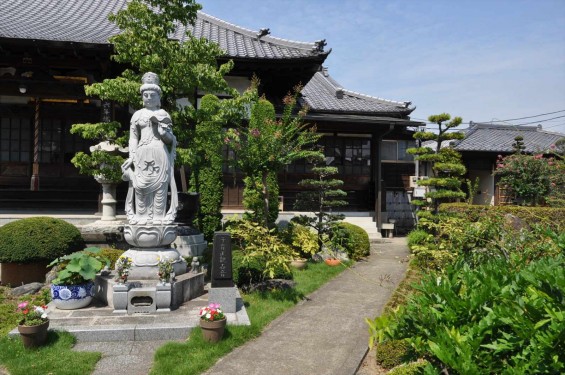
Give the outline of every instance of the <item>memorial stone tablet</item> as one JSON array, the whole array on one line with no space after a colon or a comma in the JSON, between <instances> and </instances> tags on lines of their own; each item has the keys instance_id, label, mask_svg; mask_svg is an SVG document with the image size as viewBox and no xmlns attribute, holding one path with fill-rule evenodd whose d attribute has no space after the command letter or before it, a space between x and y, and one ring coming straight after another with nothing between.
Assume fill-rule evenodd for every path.
<instances>
[{"instance_id":1,"label":"memorial stone tablet","mask_svg":"<svg viewBox=\"0 0 565 375\"><path fill-rule=\"evenodd\" d=\"M211 283L211 287L233 287L232 258L231 237L229 233L225 232L217 232L214 234L213 245L212 270Z\"/></svg>"}]
</instances>

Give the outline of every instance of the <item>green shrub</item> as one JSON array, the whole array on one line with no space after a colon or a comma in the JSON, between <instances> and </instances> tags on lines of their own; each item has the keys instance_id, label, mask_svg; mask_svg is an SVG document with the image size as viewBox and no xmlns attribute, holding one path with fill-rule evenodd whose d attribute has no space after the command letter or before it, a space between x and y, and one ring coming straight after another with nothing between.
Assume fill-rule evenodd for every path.
<instances>
[{"instance_id":1,"label":"green shrub","mask_svg":"<svg viewBox=\"0 0 565 375\"><path fill-rule=\"evenodd\" d=\"M386 369L390 369L399 365L415 359L415 353L408 342L403 340L390 340L378 344L376 351L376 361L378 364Z\"/></svg>"},{"instance_id":2,"label":"green shrub","mask_svg":"<svg viewBox=\"0 0 565 375\"><path fill-rule=\"evenodd\" d=\"M258 224L248 220L240 220L231 223L228 230L232 234L234 244L241 252L243 267L252 267L257 261L264 279L271 279L276 278L282 274L291 274L289 263L293 257L294 253L293 249L282 241L276 234L274 229L268 229Z\"/></svg>"},{"instance_id":3,"label":"green shrub","mask_svg":"<svg viewBox=\"0 0 565 375\"><path fill-rule=\"evenodd\" d=\"M417 375L424 374L425 368L430 365L428 361L424 360L418 360L418 361L400 365L390 370L387 374L390 375ZM436 373L435 371L431 373Z\"/></svg>"},{"instance_id":4,"label":"green shrub","mask_svg":"<svg viewBox=\"0 0 565 375\"><path fill-rule=\"evenodd\" d=\"M111 248L102 248L99 254L100 256L109 260L110 264L109 268L114 270L115 264L118 259L124 252L124 250Z\"/></svg>"},{"instance_id":5,"label":"green shrub","mask_svg":"<svg viewBox=\"0 0 565 375\"><path fill-rule=\"evenodd\" d=\"M368 235L366 231L360 227L356 225L344 222L339 222L338 226L344 230L341 232L344 238L342 243L350 259L357 260L370 254L370 243Z\"/></svg>"},{"instance_id":6,"label":"green shrub","mask_svg":"<svg viewBox=\"0 0 565 375\"><path fill-rule=\"evenodd\" d=\"M449 373L474 374L509 374L522 373L556 374L565 372L565 312L563 308L565 301L565 255L534 260L529 263L509 262L502 258L489 261L473 269L462 262L440 274L430 274L416 288L419 292L412 295L406 305L388 315L384 315L369 322L372 344L389 340L405 340L418 351L417 355L429 359L437 368L446 367Z\"/></svg>"},{"instance_id":7,"label":"green shrub","mask_svg":"<svg viewBox=\"0 0 565 375\"><path fill-rule=\"evenodd\" d=\"M557 232L563 231L565 227L565 208L561 207L536 207L514 206L509 205L501 206L470 205L463 203L448 203L440 205L440 211L453 214L472 222L476 222L482 217L489 215L496 215L503 216L507 214L511 214L519 218L527 225L536 224L546 226Z\"/></svg>"},{"instance_id":8,"label":"green shrub","mask_svg":"<svg viewBox=\"0 0 565 375\"><path fill-rule=\"evenodd\" d=\"M425 231L421 229L415 229L410 232L407 236L407 242L409 247L412 247L414 245L421 245L429 241L432 236L428 233Z\"/></svg>"},{"instance_id":9,"label":"green shrub","mask_svg":"<svg viewBox=\"0 0 565 375\"><path fill-rule=\"evenodd\" d=\"M297 257L309 259L318 251L318 241L316 233L312 231L309 227L296 223L290 222L285 230L281 231L280 234L284 242L288 245L292 247Z\"/></svg>"},{"instance_id":10,"label":"green shrub","mask_svg":"<svg viewBox=\"0 0 565 375\"><path fill-rule=\"evenodd\" d=\"M49 217L33 217L14 221L0 227L0 262L26 263L38 261L51 261L57 258L83 249L85 244L78 229L71 224L63 220Z\"/></svg>"},{"instance_id":11,"label":"green shrub","mask_svg":"<svg viewBox=\"0 0 565 375\"><path fill-rule=\"evenodd\" d=\"M266 276L263 271L265 267L264 263L265 262L258 258L245 258L242 251L236 249L232 254L233 279L235 284L239 286L244 286L270 279L283 279L292 280L293 276L292 272L281 267L276 268L272 277Z\"/></svg>"}]
</instances>

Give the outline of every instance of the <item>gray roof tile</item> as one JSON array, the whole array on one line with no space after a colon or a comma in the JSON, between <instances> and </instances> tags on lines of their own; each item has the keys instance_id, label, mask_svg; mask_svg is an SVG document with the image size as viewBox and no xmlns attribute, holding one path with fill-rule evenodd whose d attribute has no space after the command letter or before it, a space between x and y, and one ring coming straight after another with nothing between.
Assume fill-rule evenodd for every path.
<instances>
[{"instance_id":1,"label":"gray roof tile","mask_svg":"<svg viewBox=\"0 0 565 375\"><path fill-rule=\"evenodd\" d=\"M403 102L393 101L366 95L345 89L328 74L326 68L315 74L302 91L302 100L309 106L312 111L321 112L334 112L364 114L393 114L408 115L416 108L410 106L411 102Z\"/></svg>"},{"instance_id":2,"label":"gray roof tile","mask_svg":"<svg viewBox=\"0 0 565 375\"><path fill-rule=\"evenodd\" d=\"M61 0L57 1L35 0L4 0L0 17L0 38L45 40L94 44L108 44L109 37L118 33L119 29L106 18L126 6L128 0ZM328 55L330 51L321 51L316 48L316 42L311 43L291 41L266 35L258 39L257 32L221 20L199 11L194 27L188 29L194 36L218 43L230 58L254 58L277 59L304 58ZM179 27L173 37L182 41L185 37L184 28Z\"/></svg>"},{"instance_id":3,"label":"gray roof tile","mask_svg":"<svg viewBox=\"0 0 565 375\"><path fill-rule=\"evenodd\" d=\"M457 151L479 151L509 153L514 151L512 145L515 141L515 137L522 136L525 147L525 151L529 153L534 153L548 150L552 144L565 137L565 134L553 132L544 131L541 126L520 126L502 125L483 123L474 123L470 128L465 130L465 138L457 143L454 147Z\"/></svg>"}]
</instances>

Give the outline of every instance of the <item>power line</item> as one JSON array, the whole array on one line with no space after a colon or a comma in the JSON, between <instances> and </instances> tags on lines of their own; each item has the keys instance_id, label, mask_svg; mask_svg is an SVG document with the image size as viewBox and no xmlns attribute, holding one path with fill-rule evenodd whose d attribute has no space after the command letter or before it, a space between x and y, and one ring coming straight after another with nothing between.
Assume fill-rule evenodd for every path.
<instances>
[{"instance_id":1,"label":"power line","mask_svg":"<svg viewBox=\"0 0 565 375\"><path fill-rule=\"evenodd\" d=\"M511 119L502 120L498 120L498 121L503 122L508 121L512 121L526 119L532 118L539 117L552 114L563 112L565 112L565 110L560 110L558 111L550 112L536 115L524 117Z\"/></svg>"},{"instance_id":2,"label":"power line","mask_svg":"<svg viewBox=\"0 0 565 375\"><path fill-rule=\"evenodd\" d=\"M544 122L556 119L565 117L565 115L561 115L563 116L559 116L548 119L540 120L519 124L513 125L515 126L519 126L533 124Z\"/></svg>"}]
</instances>

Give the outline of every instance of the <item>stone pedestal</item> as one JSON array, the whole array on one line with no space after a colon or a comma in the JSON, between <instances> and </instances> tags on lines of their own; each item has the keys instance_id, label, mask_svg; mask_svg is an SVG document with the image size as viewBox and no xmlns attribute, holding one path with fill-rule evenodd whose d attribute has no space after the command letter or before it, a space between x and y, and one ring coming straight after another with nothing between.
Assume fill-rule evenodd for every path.
<instances>
[{"instance_id":1,"label":"stone pedestal","mask_svg":"<svg viewBox=\"0 0 565 375\"><path fill-rule=\"evenodd\" d=\"M98 180L102 186L102 198L101 202L102 206L102 214L101 221L116 221L116 202L117 204L116 195L116 184Z\"/></svg>"},{"instance_id":2,"label":"stone pedestal","mask_svg":"<svg viewBox=\"0 0 565 375\"><path fill-rule=\"evenodd\" d=\"M171 283L160 283L156 285L156 312L171 312L172 291L172 287Z\"/></svg>"},{"instance_id":3,"label":"stone pedestal","mask_svg":"<svg viewBox=\"0 0 565 375\"><path fill-rule=\"evenodd\" d=\"M112 302L113 300L114 313L127 313L128 303L128 295L130 284L126 283L126 284L113 284Z\"/></svg>"},{"instance_id":4,"label":"stone pedestal","mask_svg":"<svg viewBox=\"0 0 565 375\"><path fill-rule=\"evenodd\" d=\"M208 297L209 303L220 303L222 310L226 313L236 313L236 300L239 296L238 292L237 287L221 287L219 288L210 288L209 290Z\"/></svg>"},{"instance_id":5,"label":"stone pedestal","mask_svg":"<svg viewBox=\"0 0 565 375\"><path fill-rule=\"evenodd\" d=\"M186 273L177 277L173 283L168 283L164 284L153 280L135 280L129 279L128 283L122 284L115 282L115 275L100 275L96 277L95 284L96 293L95 298L113 308L115 313L136 313L163 312L172 310L177 308L185 302L191 300L204 294L204 273L192 274L194 273ZM133 306L131 306L133 297L140 297L133 301Z\"/></svg>"}]
</instances>

